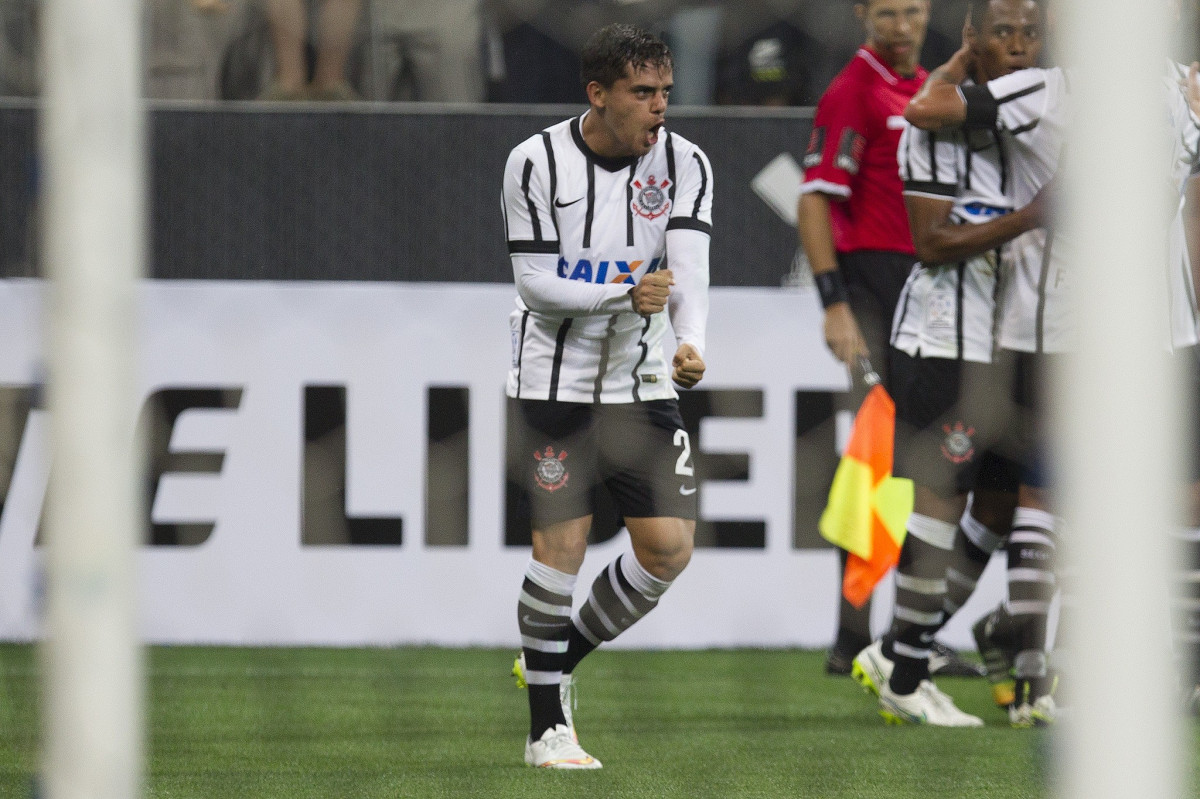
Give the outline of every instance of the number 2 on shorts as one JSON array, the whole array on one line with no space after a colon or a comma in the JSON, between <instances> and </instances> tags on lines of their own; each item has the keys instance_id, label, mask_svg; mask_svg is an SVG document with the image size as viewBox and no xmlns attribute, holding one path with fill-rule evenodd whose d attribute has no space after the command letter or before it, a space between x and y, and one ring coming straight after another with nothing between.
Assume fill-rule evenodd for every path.
<instances>
[{"instance_id":1,"label":"number 2 on shorts","mask_svg":"<svg viewBox=\"0 0 1200 799\"><path fill-rule=\"evenodd\" d=\"M675 473L679 475L688 476L693 476L694 470L692 466L688 465L688 461L691 455L690 440L687 431L682 429L677 429L674 434L674 445L678 446L682 446L682 451L676 462Z\"/></svg>"}]
</instances>

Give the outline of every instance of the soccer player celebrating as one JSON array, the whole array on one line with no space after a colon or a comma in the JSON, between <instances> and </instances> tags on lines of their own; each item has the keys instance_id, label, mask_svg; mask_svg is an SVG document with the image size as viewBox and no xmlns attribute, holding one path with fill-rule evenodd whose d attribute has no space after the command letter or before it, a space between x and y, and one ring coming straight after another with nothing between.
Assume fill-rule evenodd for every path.
<instances>
[{"instance_id":1,"label":"soccer player celebrating","mask_svg":"<svg viewBox=\"0 0 1200 799\"><path fill-rule=\"evenodd\" d=\"M1003 400L1008 386L1008 372L992 367L999 247L1042 224L1040 200L1015 211L1004 190L1008 179L999 134L994 130L925 131L907 126L902 134L898 156L908 214L920 263L911 272L898 305L892 335L893 392L897 416L896 474L914 479L915 501L896 576L896 603L889 633L855 657L854 677L880 696L881 712L890 721L947 726L980 726L983 721L960 711L929 679L929 645L952 612L966 600L1011 521L1020 468L1003 454L1000 438L1012 424ZM1042 15L1037 0L972 0L962 46L941 70L969 86L1034 66L1042 48ZM968 514L968 492L974 492Z\"/></svg>"},{"instance_id":2,"label":"soccer player celebrating","mask_svg":"<svg viewBox=\"0 0 1200 799\"><path fill-rule=\"evenodd\" d=\"M691 389L703 377L713 182L711 166L699 147L663 127L673 77L672 55L663 41L630 25L608 25L592 37L581 55L581 75L589 101L589 110L530 137L511 151L504 173L503 213L518 296L511 319L512 357L508 380L508 469L531 509L533 549L516 608L523 649L514 673L528 685L531 723L525 750L526 764L546 768L593 769L602 765L579 746L571 715L572 673L583 657L648 614L691 558L697 506L690 440L681 418L673 384ZM633 546L601 572L580 610L571 616L573 594L591 526L593 488L602 483L613 493ZM670 327L679 346L669 361L662 351Z\"/></svg>"},{"instance_id":3,"label":"soccer player celebrating","mask_svg":"<svg viewBox=\"0 0 1200 799\"><path fill-rule=\"evenodd\" d=\"M1050 477L1046 458L1048 406L1043 390L1044 374L1072 347L1074 328L1069 308L1068 243L1046 228L1036 228L1010 242L1002 251L1002 263L1009 280L1003 285L997 344L1016 358L1015 400L1027 414L1024 435L1021 484L1008 543L1008 610L1018 631L1014 642L1015 700L1010 718L1017 727L1052 723L1056 710L1046 655L1047 617L1057 585L1055 566L1060 519L1053 513ZM1005 193L1018 207L1030 203L1057 172L1069 110L1069 85L1061 68L1022 70L975 87L958 87L960 75L950 68L938 68L906 108L905 118L927 131L959 126L997 130L1009 159L1009 178Z\"/></svg>"}]
</instances>

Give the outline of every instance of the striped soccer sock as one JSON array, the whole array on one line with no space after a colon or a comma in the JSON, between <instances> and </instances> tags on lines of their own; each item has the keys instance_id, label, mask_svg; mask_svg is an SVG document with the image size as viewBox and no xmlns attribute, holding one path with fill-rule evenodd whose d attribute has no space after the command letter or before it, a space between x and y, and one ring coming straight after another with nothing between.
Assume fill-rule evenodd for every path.
<instances>
[{"instance_id":1,"label":"striped soccer sock","mask_svg":"<svg viewBox=\"0 0 1200 799\"><path fill-rule=\"evenodd\" d=\"M518 619L525 662L525 678L528 685L531 724L530 733L532 740L538 740L547 729L566 722L561 708L559 692L570 632L572 597L577 577L531 559L526 570L518 604Z\"/></svg>"},{"instance_id":2,"label":"striped soccer sock","mask_svg":"<svg viewBox=\"0 0 1200 799\"><path fill-rule=\"evenodd\" d=\"M981 522L972 516L968 507L961 519L955 535L953 551L946 573L947 587L945 606L946 618L950 617L966 602L973 592L993 553L1000 545L1000 538Z\"/></svg>"},{"instance_id":3,"label":"striped soccer sock","mask_svg":"<svg viewBox=\"0 0 1200 799\"><path fill-rule=\"evenodd\" d=\"M1013 667L1018 680L1034 683L1047 677L1046 641L1049 609L1057 587L1055 573L1057 520L1050 512L1019 506L1014 515L1013 526L1008 545L1008 599L1007 608L1019 630L1018 650Z\"/></svg>"},{"instance_id":4,"label":"striped soccer sock","mask_svg":"<svg viewBox=\"0 0 1200 799\"><path fill-rule=\"evenodd\" d=\"M930 644L945 622L944 606L947 590L946 571L956 529L955 525L914 512L909 518L908 530L897 567L895 608L889 636L895 666L888 684L896 694L911 694L929 675Z\"/></svg>"},{"instance_id":5,"label":"striped soccer sock","mask_svg":"<svg viewBox=\"0 0 1200 799\"><path fill-rule=\"evenodd\" d=\"M563 669L564 673L571 673L580 661L603 642L611 641L656 607L660 598L672 583L653 577L640 563L632 552L626 552L610 563L597 577L593 584L588 598L573 617L568 650Z\"/></svg>"},{"instance_id":6,"label":"striped soccer sock","mask_svg":"<svg viewBox=\"0 0 1200 799\"><path fill-rule=\"evenodd\" d=\"M1183 534L1180 548L1185 554L1176 572L1177 585L1173 598L1175 609L1175 632L1176 648L1181 674L1185 684L1192 687L1200 685L1200 529L1192 529Z\"/></svg>"}]
</instances>

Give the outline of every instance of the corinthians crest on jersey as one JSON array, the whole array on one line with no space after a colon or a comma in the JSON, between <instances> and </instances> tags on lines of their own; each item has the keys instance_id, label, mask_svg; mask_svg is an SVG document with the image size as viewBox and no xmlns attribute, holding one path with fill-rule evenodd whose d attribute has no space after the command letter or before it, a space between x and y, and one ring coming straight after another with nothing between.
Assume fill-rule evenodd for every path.
<instances>
[{"instance_id":1,"label":"corinthians crest on jersey","mask_svg":"<svg viewBox=\"0 0 1200 799\"><path fill-rule=\"evenodd\" d=\"M661 185L656 185L656 179L654 175L649 175L644 185L640 180L634 179L633 184L636 191L633 207L634 212L648 219L654 219L669 212L671 205L671 201L666 194L666 190L671 184L670 179L664 179Z\"/></svg>"},{"instance_id":2,"label":"corinthians crest on jersey","mask_svg":"<svg viewBox=\"0 0 1200 799\"><path fill-rule=\"evenodd\" d=\"M648 273L670 267L677 279L671 295L686 300L688 289L666 249L667 230L685 230L704 237L703 290L707 289L707 238L710 234L713 185L711 167L705 154L693 143L663 128L650 152L640 157L608 158L591 151L581 132L586 115L561 122L531 137L512 150L506 165L502 200L507 242L518 288L517 309L510 318L512 356L507 395L524 399L554 399L571 402L625 402L676 397L670 378L670 358L662 352L663 337L670 329L667 312L645 318L634 313L627 292ZM531 284L562 299L544 308L525 302Z\"/></svg>"}]
</instances>

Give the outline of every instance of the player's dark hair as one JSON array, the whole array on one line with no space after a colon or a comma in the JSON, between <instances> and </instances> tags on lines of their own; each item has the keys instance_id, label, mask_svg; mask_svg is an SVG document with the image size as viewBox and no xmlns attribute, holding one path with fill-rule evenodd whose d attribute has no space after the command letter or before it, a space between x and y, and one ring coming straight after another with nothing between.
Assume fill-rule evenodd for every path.
<instances>
[{"instance_id":1,"label":"player's dark hair","mask_svg":"<svg viewBox=\"0 0 1200 799\"><path fill-rule=\"evenodd\" d=\"M626 65L630 65L635 73L648 66L658 70L673 69L673 59L670 49L661 39L646 31L631 25L618 23L606 26L591 37L581 53L581 82L585 87L593 80L608 89L626 74Z\"/></svg>"},{"instance_id":2,"label":"player's dark hair","mask_svg":"<svg viewBox=\"0 0 1200 799\"><path fill-rule=\"evenodd\" d=\"M971 24L977 28L981 25L982 21L988 10L991 0L969 0L968 6ZM1037 0L1037 4L1040 8L1044 16L1049 0Z\"/></svg>"},{"instance_id":3,"label":"player's dark hair","mask_svg":"<svg viewBox=\"0 0 1200 799\"><path fill-rule=\"evenodd\" d=\"M991 0L970 0L968 4L968 11L971 24L977 28L982 24L982 21L987 12Z\"/></svg>"}]
</instances>

